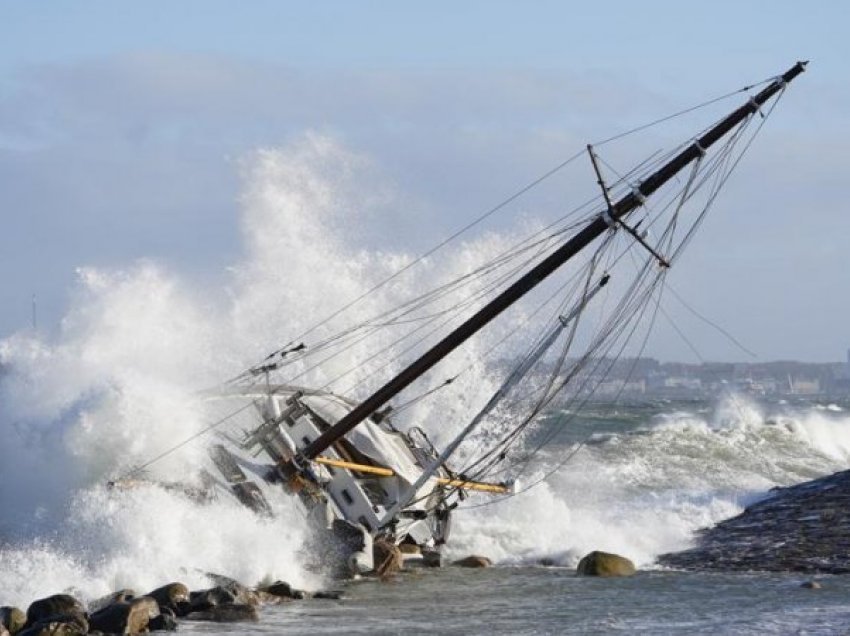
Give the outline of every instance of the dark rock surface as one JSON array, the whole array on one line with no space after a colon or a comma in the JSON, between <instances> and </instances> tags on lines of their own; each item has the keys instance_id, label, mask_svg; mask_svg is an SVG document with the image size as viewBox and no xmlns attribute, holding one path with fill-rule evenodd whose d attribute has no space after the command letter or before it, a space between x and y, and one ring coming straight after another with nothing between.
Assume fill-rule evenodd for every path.
<instances>
[{"instance_id":1,"label":"dark rock surface","mask_svg":"<svg viewBox=\"0 0 850 636\"><path fill-rule=\"evenodd\" d=\"M0 607L0 625L6 628L10 634L14 635L22 629L26 623L26 616L22 610L18 608L9 606Z\"/></svg>"},{"instance_id":2,"label":"dark rock surface","mask_svg":"<svg viewBox=\"0 0 850 636\"><path fill-rule=\"evenodd\" d=\"M839 574L850 573L850 470L790 487L772 489L766 499L752 505L739 515L700 532L696 547L682 552L661 555L658 560L661 565L690 570L750 571L788 571Z\"/></svg>"},{"instance_id":3,"label":"dark rock surface","mask_svg":"<svg viewBox=\"0 0 850 636\"><path fill-rule=\"evenodd\" d=\"M67 594L58 594L39 599L31 603L27 611L27 627L56 616L78 615L85 615L85 608L82 603L72 596Z\"/></svg>"},{"instance_id":4,"label":"dark rock surface","mask_svg":"<svg viewBox=\"0 0 850 636\"><path fill-rule=\"evenodd\" d=\"M195 611L186 616L186 620L221 622L244 622L246 621L255 622L259 620L259 613L256 607L248 604L226 604L212 607L206 610L200 611Z\"/></svg>"},{"instance_id":5,"label":"dark rock surface","mask_svg":"<svg viewBox=\"0 0 850 636\"><path fill-rule=\"evenodd\" d=\"M478 555L471 555L455 561L451 564L458 567L471 568L486 568L492 566L492 561L486 557Z\"/></svg>"},{"instance_id":6,"label":"dark rock surface","mask_svg":"<svg viewBox=\"0 0 850 636\"><path fill-rule=\"evenodd\" d=\"M635 575L636 569L633 562L626 558L616 554L599 551L593 551L581 559L577 567L577 574L583 576L618 577Z\"/></svg>"},{"instance_id":7,"label":"dark rock surface","mask_svg":"<svg viewBox=\"0 0 850 636\"><path fill-rule=\"evenodd\" d=\"M175 611L180 603L189 602L189 590L185 584L178 582L173 582L160 587L146 594L155 600L161 608L168 608Z\"/></svg>"},{"instance_id":8,"label":"dark rock surface","mask_svg":"<svg viewBox=\"0 0 850 636\"><path fill-rule=\"evenodd\" d=\"M149 597L140 597L125 601L117 602L107 606L91 615L90 619L91 629L111 634L118 633L139 633L147 630L151 619L159 616L160 612L156 601Z\"/></svg>"}]
</instances>

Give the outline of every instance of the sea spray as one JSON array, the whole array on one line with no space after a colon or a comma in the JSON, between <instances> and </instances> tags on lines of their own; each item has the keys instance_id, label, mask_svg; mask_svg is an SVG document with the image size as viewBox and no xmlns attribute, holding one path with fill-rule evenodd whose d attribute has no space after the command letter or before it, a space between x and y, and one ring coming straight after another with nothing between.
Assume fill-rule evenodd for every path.
<instances>
[{"instance_id":1,"label":"sea spray","mask_svg":"<svg viewBox=\"0 0 850 636\"><path fill-rule=\"evenodd\" d=\"M68 310L56 334L21 332L0 342L0 360L8 369L0 386L0 426L4 455L0 468L0 546L0 601L25 604L38 595L71 588L88 599L122 586L144 589L178 577L192 583L201 571L219 572L254 584L261 578L279 578L307 586L310 578L296 555L307 527L291 500L277 502L278 518L270 522L231 502L197 503L175 491L145 485L138 490L105 489L107 482L125 476L193 486L206 462L207 435L183 445L212 425L215 412L198 391L218 384L370 288L411 259L403 253L369 253L348 242L355 215L349 190L358 161L336 143L312 135L289 149L259 152L249 164L244 201L245 258L220 276L224 283L204 290L160 264L145 260L112 269L80 267ZM489 235L479 248L470 242L438 263L427 263L421 278L401 278L339 317L348 324L372 316L434 280L449 279L510 241ZM452 435L492 389L485 378L468 373L444 392L437 441ZM352 356L304 373L302 383L319 386L352 367ZM469 367L486 344L475 344L453 361L457 368ZM422 404L410 410L408 424L430 421L433 405ZM353 385L371 372L365 365L345 381Z\"/></svg>"},{"instance_id":2,"label":"sea spray","mask_svg":"<svg viewBox=\"0 0 850 636\"><path fill-rule=\"evenodd\" d=\"M517 488L531 487L528 492L491 505L477 497L466 512L458 510L455 536L449 547L452 555L471 552L489 554L505 563L532 564L544 559L572 567L590 550L599 549L627 555L641 567L652 567L658 553L688 548L695 531L741 512L744 506L766 495L771 487L792 484L846 468L850 458L850 418L840 411L825 412L810 406L791 407L767 403L759 404L745 396L733 395L700 406L689 402L687 410L665 401L654 404L649 415L646 404L592 405L586 419L578 417L570 424L586 433L579 448L575 436L545 449L536 470L526 475ZM643 412L645 419L634 420L624 432L622 413Z\"/></svg>"}]
</instances>

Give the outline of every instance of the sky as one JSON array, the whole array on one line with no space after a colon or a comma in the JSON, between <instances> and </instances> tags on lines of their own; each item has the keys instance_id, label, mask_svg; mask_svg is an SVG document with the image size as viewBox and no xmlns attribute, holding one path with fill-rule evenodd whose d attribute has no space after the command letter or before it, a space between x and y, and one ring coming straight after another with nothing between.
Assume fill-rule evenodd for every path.
<instances>
[{"instance_id":1,"label":"sky","mask_svg":"<svg viewBox=\"0 0 850 636\"><path fill-rule=\"evenodd\" d=\"M31 325L31 298L37 297L39 329L58 330L79 266L117 267L145 258L160 262L210 286L240 254L239 206L242 162L258 149L284 147L314 132L328 135L371 162L402 205L358 239L367 247L385 244L420 253L585 144L784 71L799 59L811 59L809 71L796 81L733 180L723 204L671 280L687 301L765 360L839 361L850 345L849 223L843 197L850 149L850 45L844 33L850 14L846 2L726 1L691 3L664 1L591 3L561 1L305 2L144 1L0 1L0 338ZM706 360L750 360L715 333L694 324L689 334ZM668 334L654 340L647 353L668 360L695 361L690 346Z\"/></svg>"}]
</instances>

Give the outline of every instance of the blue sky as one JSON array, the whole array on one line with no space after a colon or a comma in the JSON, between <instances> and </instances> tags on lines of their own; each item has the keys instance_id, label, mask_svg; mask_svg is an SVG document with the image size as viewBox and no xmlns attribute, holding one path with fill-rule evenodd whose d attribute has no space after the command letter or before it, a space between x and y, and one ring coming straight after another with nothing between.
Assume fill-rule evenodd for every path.
<instances>
[{"instance_id":1,"label":"blue sky","mask_svg":"<svg viewBox=\"0 0 850 636\"><path fill-rule=\"evenodd\" d=\"M850 226L842 206L850 140L847 25L850 11L843 2L579 3L575 2L313 2L13 2L0 0L0 214L5 230L0 238L0 337L28 325L30 294L37 293L44 328L59 325L78 265L117 267L140 258L153 258L203 281L212 279L239 255L239 160L258 148L285 145L311 129L325 132L372 159L388 182L416 203L418 218L395 215L382 241L399 242L404 249L421 250L509 192L590 141L786 69L798 59L812 59L811 68L783 101L781 115L755 147L749 180L735 184L734 195L744 209L770 209L770 215L727 216L709 225L676 289L696 280L690 300L766 359L838 360L850 344L847 248ZM709 358L732 359L740 353L696 336ZM686 346L660 343L655 353L665 359L690 359ZM729 242L732 235L741 239L719 256L708 247ZM730 285L746 267L748 285Z\"/></svg>"}]
</instances>

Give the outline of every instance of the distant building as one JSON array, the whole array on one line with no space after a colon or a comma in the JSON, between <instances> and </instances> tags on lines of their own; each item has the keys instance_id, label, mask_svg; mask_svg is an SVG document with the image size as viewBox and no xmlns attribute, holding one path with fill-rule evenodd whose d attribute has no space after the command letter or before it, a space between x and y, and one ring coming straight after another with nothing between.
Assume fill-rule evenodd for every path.
<instances>
[{"instance_id":1,"label":"distant building","mask_svg":"<svg viewBox=\"0 0 850 636\"><path fill-rule=\"evenodd\" d=\"M812 395L820 393L820 383L818 379L803 379L795 378L790 380L791 388L791 393L799 395Z\"/></svg>"}]
</instances>

